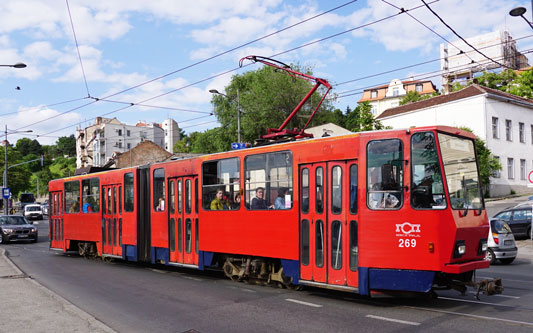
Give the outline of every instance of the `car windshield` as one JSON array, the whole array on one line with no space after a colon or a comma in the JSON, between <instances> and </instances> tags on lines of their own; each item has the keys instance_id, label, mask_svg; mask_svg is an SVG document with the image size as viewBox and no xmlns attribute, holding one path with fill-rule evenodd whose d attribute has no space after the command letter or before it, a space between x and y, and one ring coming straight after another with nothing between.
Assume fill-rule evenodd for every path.
<instances>
[{"instance_id":1,"label":"car windshield","mask_svg":"<svg viewBox=\"0 0 533 333\"><path fill-rule=\"evenodd\" d=\"M451 202L452 208L457 209L479 209L483 208L483 202L481 197L481 193L474 144L473 140L439 133L438 135L440 148L441 149L443 164Z\"/></svg>"},{"instance_id":2,"label":"car windshield","mask_svg":"<svg viewBox=\"0 0 533 333\"><path fill-rule=\"evenodd\" d=\"M492 231L497 233L504 234L509 234L512 232L509 226L506 222L499 220L493 220L492 222L491 220L491 225Z\"/></svg>"},{"instance_id":3,"label":"car windshield","mask_svg":"<svg viewBox=\"0 0 533 333\"><path fill-rule=\"evenodd\" d=\"M0 225L23 225L28 224L28 223L24 217L20 216L4 216L0 217Z\"/></svg>"},{"instance_id":4,"label":"car windshield","mask_svg":"<svg viewBox=\"0 0 533 333\"><path fill-rule=\"evenodd\" d=\"M29 211L40 211L41 209L41 207L39 206L30 206L28 207L27 205L26 210Z\"/></svg>"}]
</instances>

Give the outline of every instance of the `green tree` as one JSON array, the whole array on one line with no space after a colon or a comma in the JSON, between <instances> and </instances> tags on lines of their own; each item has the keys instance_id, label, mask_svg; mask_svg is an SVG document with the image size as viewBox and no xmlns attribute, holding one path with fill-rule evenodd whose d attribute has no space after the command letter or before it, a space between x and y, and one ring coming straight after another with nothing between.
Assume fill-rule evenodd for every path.
<instances>
[{"instance_id":1,"label":"green tree","mask_svg":"<svg viewBox=\"0 0 533 333\"><path fill-rule=\"evenodd\" d=\"M353 132L367 131L374 130L381 130L386 128L379 120L375 119L371 111L371 105L367 102L362 102L352 111L346 115L346 128Z\"/></svg>"},{"instance_id":2,"label":"green tree","mask_svg":"<svg viewBox=\"0 0 533 333\"><path fill-rule=\"evenodd\" d=\"M214 107L214 112L221 126L217 132L208 131L203 134L208 136L210 140L228 140L222 144L218 143L208 143L202 138L196 147L193 141L193 150L200 146L204 149L211 150L214 146L229 149L231 142L235 142L237 138L237 90L239 94L239 100L242 112L241 117L241 140L245 142L252 142L261 135L266 133L268 128L279 128L280 126L308 92L313 85L308 81L297 79L275 70L271 67L263 66L262 68L239 75L235 75L225 90L226 97L218 95L213 95L212 100ZM305 124L324 93L324 89L319 89L302 108L297 116L293 118L285 128L302 128ZM309 126L313 126L326 121L332 121L336 117L330 100L325 100ZM311 75L310 69L293 66L297 70Z\"/></svg>"},{"instance_id":3,"label":"green tree","mask_svg":"<svg viewBox=\"0 0 533 333\"><path fill-rule=\"evenodd\" d=\"M481 75L475 78L478 84L485 86L489 88L496 89L504 91L507 91L510 84L518 78L517 74L512 70L508 69L499 73L485 72Z\"/></svg>"},{"instance_id":4,"label":"green tree","mask_svg":"<svg viewBox=\"0 0 533 333\"><path fill-rule=\"evenodd\" d=\"M481 184L487 197L489 195L490 181L490 177L498 171L502 170L502 167L498 160L493 156L491 151L487 147L485 142L476 136L475 145L479 164L480 178ZM474 132L470 128L466 127L462 127L460 128L470 132Z\"/></svg>"},{"instance_id":5,"label":"green tree","mask_svg":"<svg viewBox=\"0 0 533 333\"><path fill-rule=\"evenodd\" d=\"M508 92L515 95L531 99L533 96L533 69L529 69L521 73L513 82L508 88Z\"/></svg>"},{"instance_id":6,"label":"green tree","mask_svg":"<svg viewBox=\"0 0 533 333\"><path fill-rule=\"evenodd\" d=\"M10 145L7 146L8 158L8 187L10 188L14 198L18 198L18 195L26 190L30 187L30 181L31 173L24 165L13 167L11 166L22 162L22 155L15 149ZM0 164L3 172L5 170L4 159L1 159ZM0 151L1 156L4 156L5 148L4 146Z\"/></svg>"},{"instance_id":7,"label":"green tree","mask_svg":"<svg viewBox=\"0 0 533 333\"><path fill-rule=\"evenodd\" d=\"M22 138L17 141L16 146L17 151L23 156L25 156L29 154L38 155L44 154L43 153L43 149L39 142L36 139L32 140L28 138Z\"/></svg>"},{"instance_id":8,"label":"green tree","mask_svg":"<svg viewBox=\"0 0 533 333\"><path fill-rule=\"evenodd\" d=\"M61 137L57 140L56 144L57 148L57 153L61 154L63 156L76 156L76 140L73 134L68 137Z\"/></svg>"}]
</instances>

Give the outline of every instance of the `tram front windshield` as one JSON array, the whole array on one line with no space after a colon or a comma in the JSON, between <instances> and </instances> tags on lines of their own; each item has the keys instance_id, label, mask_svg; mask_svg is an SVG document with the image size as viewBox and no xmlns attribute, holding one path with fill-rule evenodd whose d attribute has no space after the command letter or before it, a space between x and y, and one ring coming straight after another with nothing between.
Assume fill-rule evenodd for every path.
<instances>
[{"instance_id":1,"label":"tram front windshield","mask_svg":"<svg viewBox=\"0 0 533 333\"><path fill-rule=\"evenodd\" d=\"M440 133L438 133L438 138L442 156L442 160L450 197L450 202L453 209L479 209L483 208L477 164L475 153L474 141L470 139L466 139Z\"/></svg>"}]
</instances>

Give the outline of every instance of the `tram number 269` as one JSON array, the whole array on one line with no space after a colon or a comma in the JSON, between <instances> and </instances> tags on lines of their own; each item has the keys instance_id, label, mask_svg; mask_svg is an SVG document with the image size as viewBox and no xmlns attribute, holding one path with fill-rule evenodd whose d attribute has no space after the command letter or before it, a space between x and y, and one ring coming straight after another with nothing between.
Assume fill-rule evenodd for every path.
<instances>
[{"instance_id":1,"label":"tram number 269","mask_svg":"<svg viewBox=\"0 0 533 333\"><path fill-rule=\"evenodd\" d=\"M406 247L404 248L414 247L412 248L416 247L416 239L398 239L399 243L398 246L401 248Z\"/></svg>"}]
</instances>

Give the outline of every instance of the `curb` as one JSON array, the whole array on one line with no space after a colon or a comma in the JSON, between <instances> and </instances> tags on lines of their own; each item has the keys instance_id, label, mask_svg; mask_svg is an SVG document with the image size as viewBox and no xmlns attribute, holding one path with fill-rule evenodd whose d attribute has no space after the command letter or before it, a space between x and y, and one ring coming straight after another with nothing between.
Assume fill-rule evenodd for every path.
<instances>
[{"instance_id":1,"label":"curb","mask_svg":"<svg viewBox=\"0 0 533 333\"><path fill-rule=\"evenodd\" d=\"M32 277L28 276L23 279L34 284L38 288L61 304L62 308L66 311L71 313L86 321L91 325L105 332L114 333L118 332L105 324L72 303L41 284ZM18 274L23 275L25 274L19 267L14 264L8 256L9 252L2 248L0 248L0 256L4 257L8 263Z\"/></svg>"}]
</instances>

